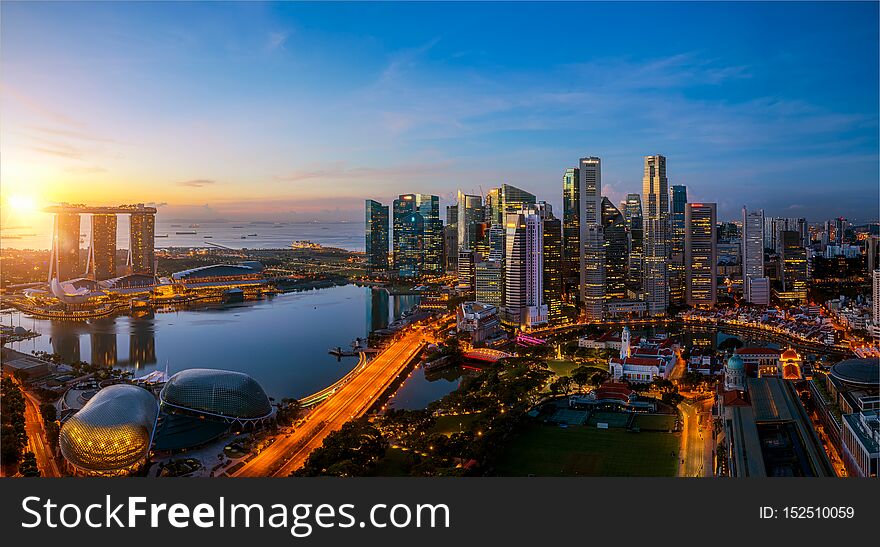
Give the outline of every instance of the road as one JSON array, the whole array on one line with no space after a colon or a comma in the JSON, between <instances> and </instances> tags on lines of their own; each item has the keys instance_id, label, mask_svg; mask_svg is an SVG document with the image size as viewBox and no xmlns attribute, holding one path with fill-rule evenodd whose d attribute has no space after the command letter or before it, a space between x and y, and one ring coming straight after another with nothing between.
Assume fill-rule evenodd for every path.
<instances>
[{"instance_id":1,"label":"road","mask_svg":"<svg viewBox=\"0 0 880 547\"><path fill-rule=\"evenodd\" d=\"M27 450L32 451L35 455L38 468L42 477L58 477L62 476L47 439L42 417L39 410L39 401L33 396L22 388L25 401L25 427L28 438Z\"/></svg>"},{"instance_id":2,"label":"road","mask_svg":"<svg viewBox=\"0 0 880 547\"><path fill-rule=\"evenodd\" d=\"M304 422L291 433L278 436L273 444L260 453L231 475L245 477L286 476L303 466L312 450L321 446L328 435L340 429L349 420L362 416L397 377L404 372L407 366L419 353L427 342L425 333L418 329L408 332L377 356L355 377L342 386L330 397L310 413Z\"/></svg>"},{"instance_id":3,"label":"road","mask_svg":"<svg viewBox=\"0 0 880 547\"><path fill-rule=\"evenodd\" d=\"M713 477L712 432L711 415L708 410L712 404L712 399L704 401L688 402L682 402L680 406L683 418L682 444L680 454L681 460L679 466L678 477Z\"/></svg>"}]
</instances>

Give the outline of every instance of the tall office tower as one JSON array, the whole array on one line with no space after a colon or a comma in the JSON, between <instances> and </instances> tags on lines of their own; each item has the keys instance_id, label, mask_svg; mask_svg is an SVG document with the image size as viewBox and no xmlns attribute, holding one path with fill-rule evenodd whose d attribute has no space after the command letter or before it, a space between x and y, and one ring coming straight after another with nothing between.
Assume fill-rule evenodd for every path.
<instances>
[{"instance_id":1,"label":"tall office tower","mask_svg":"<svg viewBox=\"0 0 880 547\"><path fill-rule=\"evenodd\" d=\"M672 201L670 243L670 258L668 267L669 277L669 294L670 304L681 306L685 301L685 210L687 203L687 190L685 185L673 185L672 190Z\"/></svg>"},{"instance_id":2,"label":"tall office tower","mask_svg":"<svg viewBox=\"0 0 880 547\"><path fill-rule=\"evenodd\" d=\"M433 195L423 194L404 194L394 201L393 210L393 244L394 269L400 277L418 277L422 275L439 275L443 270L443 254L444 238L442 222L439 217L439 198Z\"/></svg>"},{"instance_id":3,"label":"tall office tower","mask_svg":"<svg viewBox=\"0 0 880 547\"><path fill-rule=\"evenodd\" d=\"M502 225L501 210L501 188L493 188L487 193L484 204L485 220L492 224Z\"/></svg>"},{"instance_id":4,"label":"tall office tower","mask_svg":"<svg viewBox=\"0 0 880 547\"><path fill-rule=\"evenodd\" d=\"M564 288L567 301L575 304L579 298L580 276L580 219L579 168L567 168L564 173L562 181L563 189L563 234Z\"/></svg>"},{"instance_id":5,"label":"tall office tower","mask_svg":"<svg viewBox=\"0 0 880 547\"><path fill-rule=\"evenodd\" d=\"M457 273L458 245L458 231L457 227L458 213L458 204L446 206L446 226L444 226L444 251L445 255L444 266L447 273Z\"/></svg>"},{"instance_id":6,"label":"tall office tower","mask_svg":"<svg viewBox=\"0 0 880 547\"><path fill-rule=\"evenodd\" d=\"M663 155L645 156L644 165L643 191L644 255L644 279L643 284L648 313L653 316L665 315L668 305L668 276L667 263L669 251L669 210L668 183L666 173L666 159Z\"/></svg>"},{"instance_id":7,"label":"tall office tower","mask_svg":"<svg viewBox=\"0 0 880 547\"><path fill-rule=\"evenodd\" d=\"M775 237L775 218L765 216L763 232L764 233L763 244L765 249L776 250Z\"/></svg>"},{"instance_id":8,"label":"tall office tower","mask_svg":"<svg viewBox=\"0 0 880 547\"><path fill-rule=\"evenodd\" d=\"M79 261L80 219L79 213L63 212L57 212L54 216L53 236L49 270L49 283L54 278L63 281L80 276Z\"/></svg>"},{"instance_id":9,"label":"tall office tower","mask_svg":"<svg viewBox=\"0 0 880 547\"><path fill-rule=\"evenodd\" d=\"M448 274L455 274L457 270L458 247L457 226L444 225L443 228L443 255L442 260L444 272Z\"/></svg>"},{"instance_id":10,"label":"tall office tower","mask_svg":"<svg viewBox=\"0 0 880 547\"><path fill-rule=\"evenodd\" d=\"M785 231L797 231L802 242L802 246L806 247L809 243L810 238L809 233L808 226L804 218L765 218L765 232L764 239L765 247L771 249L777 253L781 253L783 243L781 233ZM766 230L770 230L769 238Z\"/></svg>"},{"instance_id":11,"label":"tall office tower","mask_svg":"<svg viewBox=\"0 0 880 547\"><path fill-rule=\"evenodd\" d=\"M874 235L870 235L866 241L866 248L867 270L868 272L872 272L875 270L880 269L880 236Z\"/></svg>"},{"instance_id":12,"label":"tall office tower","mask_svg":"<svg viewBox=\"0 0 880 547\"><path fill-rule=\"evenodd\" d=\"M629 257L627 276L627 283L633 287L641 289L643 282L644 252L643 245L644 240L643 213L640 194L631 193L627 195L624 207L624 217L628 231Z\"/></svg>"},{"instance_id":13,"label":"tall office tower","mask_svg":"<svg viewBox=\"0 0 880 547\"><path fill-rule=\"evenodd\" d=\"M787 230L780 233L781 244L782 276L783 290L785 294L779 296L783 299L795 301L802 303L806 301L807 295L808 268L806 250L802 244L801 234L796 231Z\"/></svg>"},{"instance_id":14,"label":"tall office tower","mask_svg":"<svg viewBox=\"0 0 880 547\"><path fill-rule=\"evenodd\" d=\"M516 214L531 205L536 204L537 200L535 195L513 186L504 183L499 189L500 217L497 223L502 224L506 223L506 215L510 213Z\"/></svg>"},{"instance_id":15,"label":"tall office tower","mask_svg":"<svg viewBox=\"0 0 880 547\"><path fill-rule=\"evenodd\" d=\"M715 306L717 299L717 243L715 231L716 221L716 203L688 203L686 207L685 220L685 260L688 265L686 276L686 301L689 306Z\"/></svg>"},{"instance_id":16,"label":"tall office tower","mask_svg":"<svg viewBox=\"0 0 880 547\"><path fill-rule=\"evenodd\" d=\"M365 202L365 251L368 270L375 272L388 270L389 229L389 207L368 198Z\"/></svg>"},{"instance_id":17,"label":"tall office tower","mask_svg":"<svg viewBox=\"0 0 880 547\"><path fill-rule=\"evenodd\" d=\"M845 233L850 224L847 219L842 217L839 217L834 220L835 244L839 246L842 245L845 239Z\"/></svg>"},{"instance_id":18,"label":"tall office tower","mask_svg":"<svg viewBox=\"0 0 880 547\"><path fill-rule=\"evenodd\" d=\"M584 157L579 160L579 199L580 235L581 244L580 253L580 277L581 291L580 298L587 321L597 321L602 319L603 315L605 295L605 268L604 241L601 214L601 160L597 157Z\"/></svg>"},{"instance_id":19,"label":"tall office tower","mask_svg":"<svg viewBox=\"0 0 880 547\"><path fill-rule=\"evenodd\" d=\"M480 260L488 258L490 250L490 232L491 226L489 222L483 221L473 223L473 238L471 242L471 247L475 252L477 256L476 259Z\"/></svg>"},{"instance_id":20,"label":"tall office tower","mask_svg":"<svg viewBox=\"0 0 880 547\"><path fill-rule=\"evenodd\" d=\"M116 276L116 250L117 218L116 214L102 214L94 213L91 219L91 230L89 251L86 270L88 275L96 281L106 280Z\"/></svg>"},{"instance_id":21,"label":"tall office tower","mask_svg":"<svg viewBox=\"0 0 880 547\"><path fill-rule=\"evenodd\" d=\"M764 275L764 217L763 210L747 211L746 207L742 207L742 214L741 259L743 274L743 290L746 301L758 305L769 305L769 300L769 281Z\"/></svg>"},{"instance_id":22,"label":"tall office tower","mask_svg":"<svg viewBox=\"0 0 880 547\"><path fill-rule=\"evenodd\" d=\"M505 215L506 236L505 241L506 248L505 253L506 266L505 279L505 311L507 319L527 328L547 322L547 307L543 300L543 232L542 219L534 208L526 208L517 213L509 213Z\"/></svg>"},{"instance_id":23,"label":"tall office tower","mask_svg":"<svg viewBox=\"0 0 880 547\"><path fill-rule=\"evenodd\" d=\"M127 264L133 274L139 274L151 276L155 276L155 213L134 212L130 213L130 237Z\"/></svg>"},{"instance_id":24,"label":"tall office tower","mask_svg":"<svg viewBox=\"0 0 880 547\"><path fill-rule=\"evenodd\" d=\"M562 220L551 216L543 218L543 298L548 310L548 320L553 321L561 317L564 288L563 279L562 238Z\"/></svg>"},{"instance_id":25,"label":"tall office tower","mask_svg":"<svg viewBox=\"0 0 880 547\"><path fill-rule=\"evenodd\" d=\"M484 211L482 205L482 198L478 195L467 195L458 190L457 199L457 220L458 242L459 249L473 249L475 224L484 221Z\"/></svg>"},{"instance_id":26,"label":"tall office tower","mask_svg":"<svg viewBox=\"0 0 880 547\"><path fill-rule=\"evenodd\" d=\"M717 235L718 241L724 243L731 243L739 240L741 236L739 228L735 222L723 222L718 226Z\"/></svg>"},{"instance_id":27,"label":"tall office tower","mask_svg":"<svg viewBox=\"0 0 880 547\"><path fill-rule=\"evenodd\" d=\"M505 229L503 225L499 224L492 224L489 229L489 246L488 259L501 262L504 257L504 247Z\"/></svg>"},{"instance_id":28,"label":"tall office tower","mask_svg":"<svg viewBox=\"0 0 880 547\"><path fill-rule=\"evenodd\" d=\"M457 275L458 283L458 287L467 290L474 289L475 285L475 263L478 259L474 250L460 248L458 251L458 271Z\"/></svg>"},{"instance_id":29,"label":"tall office tower","mask_svg":"<svg viewBox=\"0 0 880 547\"><path fill-rule=\"evenodd\" d=\"M875 334L880 328L880 269L876 269L871 271L872 279L872 309L872 316Z\"/></svg>"},{"instance_id":30,"label":"tall office tower","mask_svg":"<svg viewBox=\"0 0 880 547\"><path fill-rule=\"evenodd\" d=\"M602 220L604 243L605 269L605 300L626 299L626 282L628 255L628 241L625 220L622 214L606 196L602 198Z\"/></svg>"},{"instance_id":31,"label":"tall office tower","mask_svg":"<svg viewBox=\"0 0 880 547\"><path fill-rule=\"evenodd\" d=\"M425 222L416 204L416 198L414 194L401 195L393 202L393 225L392 244L393 268L398 276L406 278L414 278L422 275L422 269L424 252L423 247L423 235Z\"/></svg>"},{"instance_id":32,"label":"tall office tower","mask_svg":"<svg viewBox=\"0 0 880 547\"><path fill-rule=\"evenodd\" d=\"M475 265L475 300L487 304L494 305L500 309L503 305L504 270L500 261L494 260L479 261Z\"/></svg>"}]
</instances>

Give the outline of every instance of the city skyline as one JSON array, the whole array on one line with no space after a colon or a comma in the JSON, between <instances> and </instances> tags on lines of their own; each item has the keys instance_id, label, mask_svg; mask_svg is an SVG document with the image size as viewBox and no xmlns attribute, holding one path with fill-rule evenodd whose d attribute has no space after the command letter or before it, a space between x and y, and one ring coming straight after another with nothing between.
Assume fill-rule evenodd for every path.
<instances>
[{"instance_id":1,"label":"city skyline","mask_svg":"<svg viewBox=\"0 0 880 547\"><path fill-rule=\"evenodd\" d=\"M639 192L643 157L658 153L670 158L669 185L687 185L691 200L718 202L718 220L737 219L743 205L780 217L802 217L814 222L841 215L856 221L875 221L877 197L877 52L876 5L743 5L711 6L649 5L450 6L316 5L101 5L49 6L14 4L3 7L3 54L2 201L4 226L23 223L13 204L72 202L127 203L132 195L149 195L165 218L360 221L364 196L387 204L392 196L414 191L439 195L442 207L453 202L457 191L478 195L505 182L536 195L563 211L559 181L572 159L591 153L603 158L603 192L616 206L630 192ZM585 41L546 35L557 21L602 16L607 22ZM829 29L821 45L813 43L797 29L820 24ZM498 19L505 31L490 38L482 35L481 15ZM824 198L829 187L847 186L833 203ZM431 19L441 32L410 24ZM641 22L649 18L660 24L648 28ZM672 38L657 46L656 34Z\"/></svg>"}]
</instances>

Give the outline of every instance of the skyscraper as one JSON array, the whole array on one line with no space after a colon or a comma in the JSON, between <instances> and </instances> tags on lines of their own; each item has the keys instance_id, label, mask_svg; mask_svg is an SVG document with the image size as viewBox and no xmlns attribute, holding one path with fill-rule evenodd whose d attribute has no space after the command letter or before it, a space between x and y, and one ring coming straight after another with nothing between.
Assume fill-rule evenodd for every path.
<instances>
[{"instance_id":1,"label":"skyscraper","mask_svg":"<svg viewBox=\"0 0 880 547\"><path fill-rule=\"evenodd\" d=\"M446 206L446 224L444 227L444 265L446 273L457 273L458 246L458 232L457 228L458 212L458 204Z\"/></svg>"},{"instance_id":2,"label":"skyscraper","mask_svg":"<svg viewBox=\"0 0 880 547\"><path fill-rule=\"evenodd\" d=\"M568 301L576 303L579 299L580 275L580 219L579 168L567 168L563 175L563 233L564 289Z\"/></svg>"},{"instance_id":3,"label":"skyscraper","mask_svg":"<svg viewBox=\"0 0 880 547\"><path fill-rule=\"evenodd\" d=\"M746 302L762 305L769 305L769 293L767 289L769 281L764 277L764 215L762 210L749 211L743 206L742 211L742 226L741 247L743 278L743 289Z\"/></svg>"},{"instance_id":4,"label":"skyscraper","mask_svg":"<svg viewBox=\"0 0 880 547\"><path fill-rule=\"evenodd\" d=\"M458 243L459 249L473 249L474 239L475 224L479 222L483 222L485 216L482 204L482 198L478 195L467 195L458 190L457 199L457 225Z\"/></svg>"},{"instance_id":5,"label":"skyscraper","mask_svg":"<svg viewBox=\"0 0 880 547\"><path fill-rule=\"evenodd\" d=\"M553 321L561 317L564 286L562 272L563 265L562 256L562 221L552 215L543 218L543 299L548 309L548 320Z\"/></svg>"},{"instance_id":6,"label":"skyscraper","mask_svg":"<svg viewBox=\"0 0 880 547\"><path fill-rule=\"evenodd\" d=\"M508 320L527 328L547 322L547 307L543 300L543 229L541 216L532 207L516 213L505 214L506 242L505 258L506 262L505 283L505 311Z\"/></svg>"},{"instance_id":7,"label":"skyscraper","mask_svg":"<svg viewBox=\"0 0 880 547\"><path fill-rule=\"evenodd\" d=\"M368 198L365 203L365 245L367 268L371 271L388 271L389 227L389 207Z\"/></svg>"},{"instance_id":8,"label":"skyscraper","mask_svg":"<svg viewBox=\"0 0 880 547\"><path fill-rule=\"evenodd\" d=\"M620 212L607 197L602 197L602 221L604 242L605 276L605 300L626 299L626 279L628 255L628 244L625 221L623 216Z\"/></svg>"},{"instance_id":9,"label":"skyscraper","mask_svg":"<svg viewBox=\"0 0 880 547\"><path fill-rule=\"evenodd\" d=\"M643 282L644 252L643 244L644 238L642 202L640 194L630 193L626 199L624 209L624 217L628 231L629 255L627 278L627 283L636 288L641 289Z\"/></svg>"},{"instance_id":10,"label":"skyscraper","mask_svg":"<svg viewBox=\"0 0 880 547\"><path fill-rule=\"evenodd\" d=\"M682 305L685 301L685 210L687 203L687 188L683 185L673 185L672 190L672 200L670 246L669 279L670 303L674 305Z\"/></svg>"},{"instance_id":11,"label":"skyscraper","mask_svg":"<svg viewBox=\"0 0 880 547\"><path fill-rule=\"evenodd\" d=\"M91 229L89 250L86 271L91 278L97 281L109 279L116 276L116 251L117 219L116 214L100 214L96 213L91 215Z\"/></svg>"},{"instance_id":12,"label":"skyscraper","mask_svg":"<svg viewBox=\"0 0 880 547\"><path fill-rule=\"evenodd\" d=\"M493 225L502 225L501 210L501 188L493 188L487 193L484 204L485 218L486 221Z\"/></svg>"},{"instance_id":13,"label":"skyscraper","mask_svg":"<svg viewBox=\"0 0 880 547\"><path fill-rule=\"evenodd\" d=\"M63 212L57 212L54 216L52 247L49 270L49 282L54 278L63 281L78 277L80 273L79 264L80 218L79 213Z\"/></svg>"},{"instance_id":14,"label":"skyscraper","mask_svg":"<svg viewBox=\"0 0 880 547\"><path fill-rule=\"evenodd\" d=\"M475 263L477 260L477 254L474 250L463 248L458 249L458 266L457 279L459 288L469 290L475 288Z\"/></svg>"},{"instance_id":15,"label":"skyscraper","mask_svg":"<svg viewBox=\"0 0 880 547\"><path fill-rule=\"evenodd\" d=\"M802 303L806 301L808 273L806 250L802 244L801 234L796 231L787 230L780 232L782 269L782 278L783 292L778 295L782 299Z\"/></svg>"},{"instance_id":16,"label":"skyscraper","mask_svg":"<svg viewBox=\"0 0 880 547\"><path fill-rule=\"evenodd\" d=\"M130 215L130 233L129 248L127 264L133 274L139 274L151 276L155 276L155 254L154 250L155 222L155 213L133 211Z\"/></svg>"},{"instance_id":17,"label":"skyscraper","mask_svg":"<svg viewBox=\"0 0 880 547\"><path fill-rule=\"evenodd\" d=\"M716 220L716 203L690 203L686 205L685 220L685 261L688 266L686 270L686 303L691 306L714 306L717 300L716 286L717 282L717 255L715 230Z\"/></svg>"},{"instance_id":18,"label":"skyscraper","mask_svg":"<svg viewBox=\"0 0 880 547\"><path fill-rule=\"evenodd\" d=\"M872 317L873 321L874 337L877 338L880 331L880 269L871 270L872 282Z\"/></svg>"},{"instance_id":19,"label":"skyscraper","mask_svg":"<svg viewBox=\"0 0 880 547\"><path fill-rule=\"evenodd\" d=\"M579 163L579 213L581 246L580 251L581 301L583 305L586 321L600 321L603 316L605 293L605 274L604 241L601 214L601 160L597 157L583 157Z\"/></svg>"},{"instance_id":20,"label":"skyscraper","mask_svg":"<svg viewBox=\"0 0 880 547\"><path fill-rule=\"evenodd\" d=\"M666 159L663 155L645 156L644 165L643 189L644 257L644 279L643 283L645 298L649 314L654 316L665 315L668 305L668 277L667 262L669 254L669 211L668 182L666 174Z\"/></svg>"},{"instance_id":21,"label":"skyscraper","mask_svg":"<svg viewBox=\"0 0 880 547\"><path fill-rule=\"evenodd\" d=\"M485 260L475 263L475 300L482 303L494 305L500 309L504 305L503 294L503 288L504 282L503 275L504 271L501 262L496 260Z\"/></svg>"},{"instance_id":22,"label":"skyscraper","mask_svg":"<svg viewBox=\"0 0 880 547\"><path fill-rule=\"evenodd\" d=\"M393 251L394 269L399 276L411 278L426 275L439 275L443 270L443 227L439 215L439 198L433 195L423 194L404 194L394 201L393 210Z\"/></svg>"},{"instance_id":23,"label":"skyscraper","mask_svg":"<svg viewBox=\"0 0 880 547\"><path fill-rule=\"evenodd\" d=\"M530 205L536 204L537 200L535 195L513 186L504 183L499 189L499 218L497 223L502 224L506 221L506 215L509 213L518 213L522 210Z\"/></svg>"}]
</instances>

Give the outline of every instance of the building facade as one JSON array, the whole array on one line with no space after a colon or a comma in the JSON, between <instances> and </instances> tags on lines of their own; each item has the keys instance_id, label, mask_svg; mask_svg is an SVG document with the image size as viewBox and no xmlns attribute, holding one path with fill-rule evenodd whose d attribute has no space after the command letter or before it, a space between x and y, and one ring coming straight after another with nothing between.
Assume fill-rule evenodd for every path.
<instances>
[{"instance_id":1,"label":"building facade","mask_svg":"<svg viewBox=\"0 0 880 547\"><path fill-rule=\"evenodd\" d=\"M389 207L368 198L365 204L365 249L367 269L374 272L387 271L389 266L388 260L389 238Z\"/></svg>"},{"instance_id":2,"label":"building facade","mask_svg":"<svg viewBox=\"0 0 880 547\"><path fill-rule=\"evenodd\" d=\"M569 302L576 303L579 298L580 274L580 217L579 168L567 168L563 175L563 251L565 287L566 298Z\"/></svg>"},{"instance_id":3,"label":"building facade","mask_svg":"<svg viewBox=\"0 0 880 547\"><path fill-rule=\"evenodd\" d=\"M644 163L643 189L644 257L644 274L643 287L649 314L653 316L661 316L666 314L669 300L668 264L669 252L669 202L666 158L661 155L645 156Z\"/></svg>"},{"instance_id":4,"label":"building facade","mask_svg":"<svg viewBox=\"0 0 880 547\"><path fill-rule=\"evenodd\" d=\"M741 257L744 295L746 301L758 305L769 305L769 280L764 275L764 215L762 210L749 211L743 206L742 211Z\"/></svg>"},{"instance_id":5,"label":"building facade","mask_svg":"<svg viewBox=\"0 0 880 547\"><path fill-rule=\"evenodd\" d=\"M100 281L116 277L116 253L117 219L116 214L91 214L91 229L89 251L86 269L87 275L92 279Z\"/></svg>"},{"instance_id":6,"label":"building facade","mask_svg":"<svg viewBox=\"0 0 880 547\"><path fill-rule=\"evenodd\" d=\"M518 213L508 213L505 217L506 236L505 269L505 313L509 321L525 328L530 328L547 322L547 307L543 300L543 233L542 218L534 208L527 208Z\"/></svg>"},{"instance_id":7,"label":"building facade","mask_svg":"<svg viewBox=\"0 0 880 547\"><path fill-rule=\"evenodd\" d=\"M672 190L672 203L670 233L670 259L668 268L669 272L669 294L670 304L679 306L685 303L685 269L686 265L685 254L685 211L687 203L687 190L685 185L673 185Z\"/></svg>"},{"instance_id":8,"label":"building facade","mask_svg":"<svg viewBox=\"0 0 880 547\"><path fill-rule=\"evenodd\" d=\"M688 265L686 272L686 301L689 306L715 306L717 299L717 256L715 230L716 220L716 203L690 203L686 205L685 222L685 261Z\"/></svg>"},{"instance_id":9,"label":"building facade","mask_svg":"<svg viewBox=\"0 0 880 547\"><path fill-rule=\"evenodd\" d=\"M584 316L587 321L600 321L603 317L605 294L605 272L604 239L601 215L601 158L591 156L579 159L579 196L580 238L581 242L580 255L580 280L581 287L580 300L583 308Z\"/></svg>"}]
</instances>

